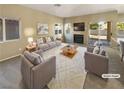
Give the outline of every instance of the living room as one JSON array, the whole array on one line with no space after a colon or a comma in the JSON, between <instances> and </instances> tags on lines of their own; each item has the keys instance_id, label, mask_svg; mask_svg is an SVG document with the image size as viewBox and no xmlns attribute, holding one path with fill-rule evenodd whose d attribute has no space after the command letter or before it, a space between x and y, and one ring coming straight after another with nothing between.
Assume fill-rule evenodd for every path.
<instances>
[{"instance_id":1,"label":"living room","mask_svg":"<svg viewBox=\"0 0 124 93\"><path fill-rule=\"evenodd\" d=\"M33 88L62 89L83 89L113 88L111 89L120 88L124 88L124 74L123 67L124 69L123 57L123 53L120 52L120 41L123 41L123 21L124 13L120 9L124 8L124 6L117 4L118 5L106 4L100 5L96 4L92 5L84 4L75 4L77 5L69 4L34 4L1 4L0 7L0 69L0 83L1 81L0 88L17 89ZM91 37L90 30L96 31L89 25L98 23L108 23L105 30L107 33L106 40L100 39L100 34L95 34ZM32 57L40 57L40 61L45 61L40 63L28 63L33 59L28 58L30 54L39 54ZM108 80L101 75L106 74L115 77L113 80L111 76ZM88 11L84 11L84 8L90 9ZM99 25L97 30L101 30ZM107 41L107 45L103 43ZM114 82L115 85L111 84ZM63 9L68 9L66 11ZM99 56L100 52L102 54ZM93 54L92 52L97 53ZM60 13L60 11L64 11ZM119 24L117 27L117 23ZM74 12L70 11L76 11Z\"/></svg>"},{"instance_id":2,"label":"living room","mask_svg":"<svg viewBox=\"0 0 124 93\"><path fill-rule=\"evenodd\" d=\"M19 54L22 52L25 46L28 42L27 41L27 37L31 36L30 35L31 34L34 38L35 39L41 36L37 36L36 25L41 22L42 23L49 23L49 34L50 36L54 36L55 35L53 31L53 27L55 23L58 23L63 24L63 18L50 15L49 15L45 13L41 13L43 12L39 11L29 8L18 5L1 5L2 13L1 11L1 16L11 18L21 18L21 23L23 26L21 28L22 31L25 31L27 29L32 29L34 30L30 33L21 32L21 36L19 41L11 42L11 44L8 43L10 42L1 43L1 48L0 48L2 53L5 53L0 56L0 59L5 59L5 58ZM71 30L73 34L84 34L84 45L87 45L88 43L88 39L89 31L88 33L89 27L89 22L97 22L104 19L106 21L112 21L113 26L112 29L113 38L116 37L116 26L114 25L115 23L116 25L118 16L117 11L109 11L111 12L106 12L94 14L86 15L82 16L74 17L65 18L65 24L68 23L73 23L84 22L85 24L85 31L83 32L77 31L79 32L73 32L75 31ZM7 54L4 51L8 49L11 49L15 51L10 51L12 52ZM73 42L73 40L70 40L70 42ZM66 37L66 32L65 34L65 39ZM30 34L28 35L30 36L26 35L24 34ZM19 48L23 48L21 49L19 51ZM69 41L67 40L66 40L67 42ZM31 19L34 18L36 19ZM22 14L23 12L23 16ZM71 37L70 39L72 39ZM12 13L9 13L10 12ZM22 39L24 40L21 40ZM14 46L16 47L13 47ZM5 48L7 49L4 49Z\"/></svg>"}]
</instances>

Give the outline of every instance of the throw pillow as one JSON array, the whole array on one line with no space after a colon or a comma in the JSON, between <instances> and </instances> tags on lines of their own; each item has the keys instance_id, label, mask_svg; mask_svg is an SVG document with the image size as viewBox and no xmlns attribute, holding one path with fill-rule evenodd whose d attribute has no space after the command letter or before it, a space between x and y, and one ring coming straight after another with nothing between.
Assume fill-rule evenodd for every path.
<instances>
[{"instance_id":1,"label":"throw pillow","mask_svg":"<svg viewBox=\"0 0 124 93\"><path fill-rule=\"evenodd\" d=\"M49 37L47 37L46 40L47 42L51 42L51 38Z\"/></svg>"},{"instance_id":2,"label":"throw pillow","mask_svg":"<svg viewBox=\"0 0 124 93\"><path fill-rule=\"evenodd\" d=\"M48 38L44 37L41 37L43 38L43 42L46 43L47 42L46 39Z\"/></svg>"},{"instance_id":3,"label":"throw pillow","mask_svg":"<svg viewBox=\"0 0 124 93\"><path fill-rule=\"evenodd\" d=\"M93 50L94 55L95 54L99 54L100 50L100 49L97 45Z\"/></svg>"},{"instance_id":4,"label":"throw pillow","mask_svg":"<svg viewBox=\"0 0 124 93\"><path fill-rule=\"evenodd\" d=\"M106 56L106 51L102 49L99 54L105 56Z\"/></svg>"},{"instance_id":5,"label":"throw pillow","mask_svg":"<svg viewBox=\"0 0 124 93\"><path fill-rule=\"evenodd\" d=\"M53 37L49 37L51 38L51 41L55 41Z\"/></svg>"},{"instance_id":6,"label":"throw pillow","mask_svg":"<svg viewBox=\"0 0 124 93\"><path fill-rule=\"evenodd\" d=\"M25 50L24 55L33 65L37 65L43 62L44 62L44 61L40 55L33 52L31 53L27 51L26 52Z\"/></svg>"}]
</instances>

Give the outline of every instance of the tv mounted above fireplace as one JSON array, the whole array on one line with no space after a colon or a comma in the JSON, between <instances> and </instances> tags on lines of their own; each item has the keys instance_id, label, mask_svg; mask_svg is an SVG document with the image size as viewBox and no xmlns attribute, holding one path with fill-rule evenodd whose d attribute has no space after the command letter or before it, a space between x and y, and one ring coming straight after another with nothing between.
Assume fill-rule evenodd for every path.
<instances>
[{"instance_id":1,"label":"tv mounted above fireplace","mask_svg":"<svg viewBox=\"0 0 124 93\"><path fill-rule=\"evenodd\" d=\"M75 31L85 31L85 23L83 22L79 23L75 23L73 24L74 30Z\"/></svg>"}]
</instances>

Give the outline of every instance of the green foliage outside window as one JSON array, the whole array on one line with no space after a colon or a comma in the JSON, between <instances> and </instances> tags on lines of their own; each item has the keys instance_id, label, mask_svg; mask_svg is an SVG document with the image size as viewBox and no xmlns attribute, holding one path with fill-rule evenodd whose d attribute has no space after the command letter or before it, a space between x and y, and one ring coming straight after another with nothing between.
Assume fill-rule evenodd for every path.
<instances>
[{"instance_id":1,"label":"green foliage outside window","mask_svg":"<svg viewBox=\"0 0 124 93\"><path fill-rule=\"evenodd\" d=\"M93 23L95 24L90 24L90 29L93 30L97 30L99 28L99 24L97 23Z\"/></svg>"},{"instance_id":2,"label":"green foliage outside window","mask_svg":"<svg viewBox=\"0 0 124 93\"><path fill-rule=\"evenodd\" d=\"M124 31L124 23L120 22L118 23L117 24L117 29L120 31Z\"/></svg>"}]
</instances>

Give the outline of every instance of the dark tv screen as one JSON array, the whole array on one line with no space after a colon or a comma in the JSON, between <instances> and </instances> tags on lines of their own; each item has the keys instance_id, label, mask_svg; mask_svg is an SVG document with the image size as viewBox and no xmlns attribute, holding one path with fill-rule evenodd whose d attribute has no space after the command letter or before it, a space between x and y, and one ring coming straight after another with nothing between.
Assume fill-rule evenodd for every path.
<instances>
[{"instance_id":1,"label":"dark tv screen","mask_svg":"<svg viewBox=\"0 0 124 93\"><path fill-rule=\"evenodd\" d=\"M83 23L75 23L73 24L74 30L75 31L85 31L85 24Z\"/></svg>"}]
</instances>

